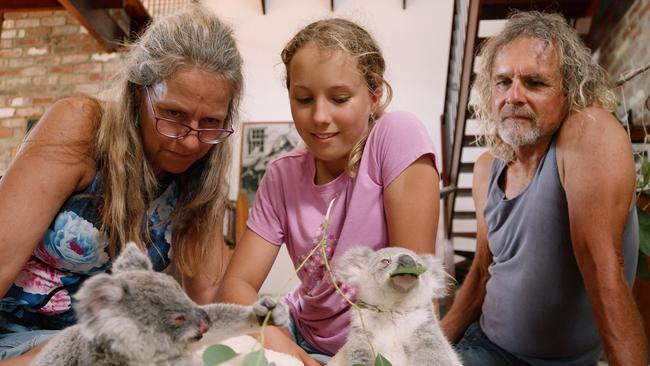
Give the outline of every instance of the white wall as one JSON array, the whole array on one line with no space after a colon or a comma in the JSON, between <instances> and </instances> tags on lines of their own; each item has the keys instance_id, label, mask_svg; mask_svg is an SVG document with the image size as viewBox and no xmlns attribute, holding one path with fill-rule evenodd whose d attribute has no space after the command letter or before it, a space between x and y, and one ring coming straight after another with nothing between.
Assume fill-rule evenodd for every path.
<instances>
[{"instance_id":1,"label":"white wall","mask_svg":"<svg viewBox=\"0 0 650 366\"><path fill-rule=\"evenodd\" d=\"M388 110L407 110L417 115L424 123L436 146L440 146L440 116L443 112L443 108L453 9L453 0L407 0L407 8L402 10L402 0L334 0L335 12L330 11L330 0L266 0L266 15L262 15L261 0L203 0L203 2L234 28L236 38L245 63L245 94L242 102L241 121L261 122L266 121L291 121L287 92L284 86L284 68L279 55L286 42L301 28L311 22L324 17L343 17L357 22L368 29L380 45L387 63L386 77L394 91L394 98ZM282 253L261 291L271 293L283 291L291 265L286 255ZM234 160L231 178L231 198L235 200L238 190L241 135L237 133L235 137Z\"/></svg>"}]
</instances>

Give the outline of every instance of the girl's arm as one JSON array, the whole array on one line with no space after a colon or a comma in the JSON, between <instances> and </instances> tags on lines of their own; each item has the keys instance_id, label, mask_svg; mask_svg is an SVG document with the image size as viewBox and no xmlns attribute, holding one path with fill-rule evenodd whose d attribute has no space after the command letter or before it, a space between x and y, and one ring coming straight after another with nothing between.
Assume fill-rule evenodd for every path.
<instances>
[{"instance_id":1,"label":"girl's arm","mask_svg":"<svg viewBox=\"0 0 650 366\"><path fill-rule=\"evenodd\" d=\"M388 186L384 192L384 208L388 227L389 245L398 246L410 249L417 253L425 253L434 254L439 214L440 197L439 192L439 177L430 155L423 155L410 165L396 178Z\"/></svg>"},{"instance_id":2,"label":"girl's arm","mask_svg":"<svg viewBox=\"0 0 650 366\"><path fill-rule=\"evenodd\" d=\"M0 258L0 295L4 296L20 271L36 248L52 220L62 205L72 193L86 187L94 177L96 168L92 153L94 142L94 133L98 125L101 108L98 103L91 99L82 97L59 100L48 110L30 133L0 181L0 253L4 253Z\"/></svg>"},{"instance_id":3,"label":"girl's arm","mask_svg":"<svg viewBox=\"0 0 650 366\"><path fill-rule=\"evenodd\" d=\"M251 304L257 300L259 290L267 276L278 254L280 247L269 242L251 230L247 228L237 245L234 254L228 266L217 296L218 302L245 304ZM307 366L319 366L320 364L312 358L292 340L286 328L280 328L269 326L265 329L264 347L292 355L300 360Z\"/></svg>"},{"instance_id":4,"label":"girl's arm","mask_svg":"<svg viewBox=\"0 0 650 366\"><path fill-rule=\"evenodd\" d=\"M251 230L247 228L237 245L231 260L227 268L222 282L217 294L218 302L236 303L249 305L255 302L258 297L258 291L266 278L278 254L280 247L267 241Z\"/></svg>"}]
</instances>

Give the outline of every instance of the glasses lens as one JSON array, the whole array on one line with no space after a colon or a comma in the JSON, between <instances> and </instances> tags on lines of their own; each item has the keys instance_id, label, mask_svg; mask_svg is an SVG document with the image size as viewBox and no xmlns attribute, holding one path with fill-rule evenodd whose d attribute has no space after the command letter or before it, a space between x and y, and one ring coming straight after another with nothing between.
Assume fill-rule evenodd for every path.
<instances>
[{"instance_id":1,"label":"glasses lens","mask_svg":"<svg viewBox=\"0 0 650 366\"><path fill-rule=\"evenodd\" d=\"M156 124L158 132L166 136L176 138L185 136L189 133L190 129L186 126L180 123L175 122L162 119L158 119Z\"/></svg>"},{"instance_id":2,"label":"glasses lens","mask_svg":"<svg viewBox=\"0 0 650 366\"><path fill-rule=\"evenodd\" d=\"M215 129L212 130L201 130L199 133L199 139L206 143L218 143L224 140L233 133L229 130Z\"/></svg>"}]
</instances>

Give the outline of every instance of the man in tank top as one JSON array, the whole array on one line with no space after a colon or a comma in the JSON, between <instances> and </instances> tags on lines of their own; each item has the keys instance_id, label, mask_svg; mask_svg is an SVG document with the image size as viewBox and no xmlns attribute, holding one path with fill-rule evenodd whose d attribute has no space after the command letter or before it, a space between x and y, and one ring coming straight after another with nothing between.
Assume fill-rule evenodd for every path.
<instances>
[{"instance_id":1,"label":"man in tank top","mask_svg":"<svg viewBox=\"0 0 650 366\"><path fill-rule=\"evenodd\" d=\"M630 142L624 129L611 113L616 104L614 95L607 87L605 71L591 62L590 55L575 32L560 15L530 12L512 14L503 31L490 39L481 50L483 64L475 85L479 98L477 113L487 132L481 137L490 150L479 158L474 167L473 195L477 214L477 247L474 263L452 307L442 321L443 329L467 365L536 365L595 366L604 350L610 365L648 365L648 353L641 320L630 291L636 268L638 252L638 223L634 206L635 170Z\"/></svg>"}]
</instances>

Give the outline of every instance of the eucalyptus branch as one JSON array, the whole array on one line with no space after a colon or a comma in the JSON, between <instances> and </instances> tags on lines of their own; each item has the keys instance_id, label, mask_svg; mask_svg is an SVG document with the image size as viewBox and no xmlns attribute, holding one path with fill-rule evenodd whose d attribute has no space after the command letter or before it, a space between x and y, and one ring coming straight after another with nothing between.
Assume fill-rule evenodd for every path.
<instances>
[{"instance_id":1,"label":"eucalyptus branch","mask_svg":"<svg viewBox=\"0 0 650 366\"><path fill-rule=\"evenodd\" d=\"M377 355L364 322L361 310L356 304L351 301L339 287L336 282L336 280L327 257L325 246L329 231L329 214L330 209L329 208L325 219L323 223L323 234L319 243L323 259L328 276L337 293L357 311L359 316L364 334L366 336L366 340L371 350L373 359L377 357ZM330 208L331 208L335 198L330 204Z\"/></svg>"}]
</instances>

